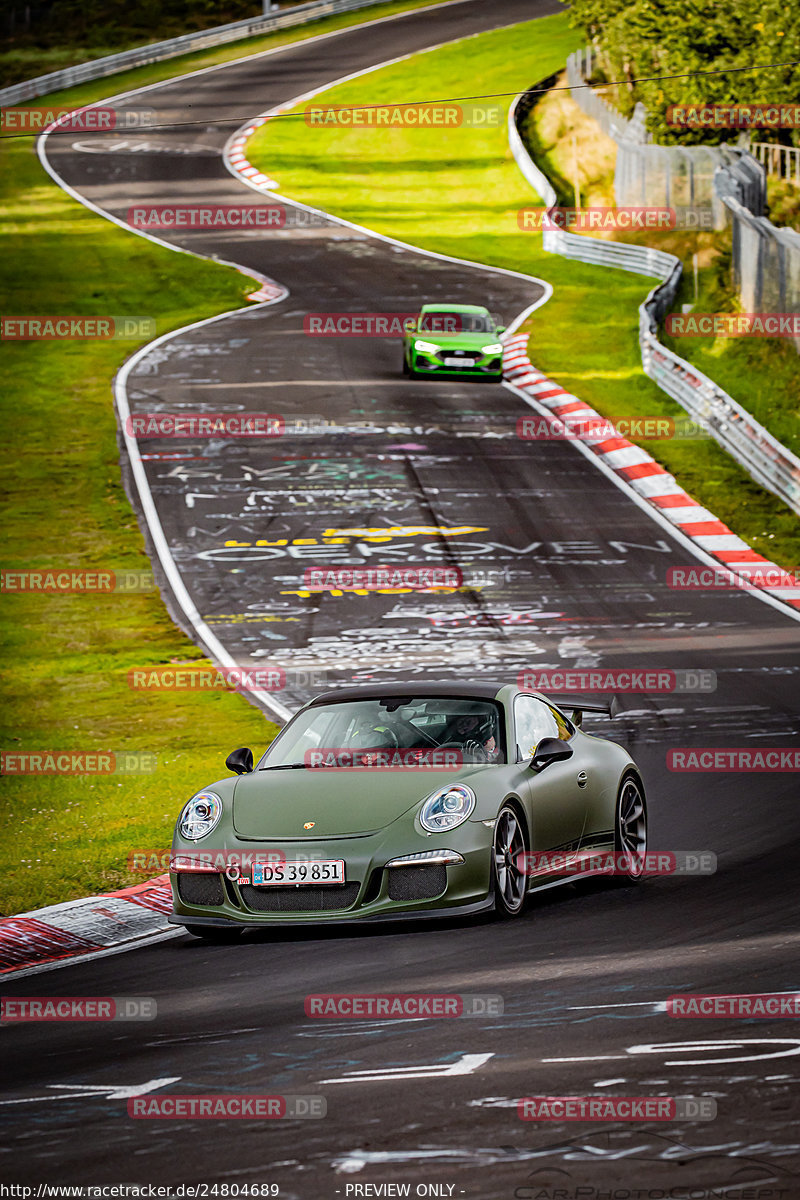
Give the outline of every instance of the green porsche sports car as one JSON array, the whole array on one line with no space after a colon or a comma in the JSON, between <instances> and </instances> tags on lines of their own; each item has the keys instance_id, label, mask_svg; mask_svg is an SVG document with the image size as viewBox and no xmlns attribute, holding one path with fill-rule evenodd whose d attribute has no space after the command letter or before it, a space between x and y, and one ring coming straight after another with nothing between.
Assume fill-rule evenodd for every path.
<instances>
[{"instance_id":1,"label":"green porsche sports car","mask_svg":"<svg viewBox=\"0 0 800 1200\"><path fill-rule=\"evenodd\" d=\"M418 318L409 326L403 340L403 374L414 377L438 374L454 374L487 377L498 380L502 378L503 346L500 337L506 327L497 325L487 309L479 306L452 304L429 304L423 306Z\"/></svg>"},{"instance_id":2,"label":"green porsche sports car","mask_svg":"<svg viewBox=\"0 0 800 1200\"><path fill-rule=\"evenodd\" d=\"M582 711L614 711L607 706L576 701L561 704L515 686L413 682L341 688L316 697L296 713L255 766L250 749L234 750L225 763L233 774L197 792L183 808L176 827L170 864L174 908L169 920L199 937L220 941L250 927L465 915L493 909L501 918L518 916L528 892L570 881L564 864L582 855L609 852L623 863L617 873L635 881L643 872L647 824L644 785L635 763L621 746L581 731Z\"/></svg>"}]
</instances>

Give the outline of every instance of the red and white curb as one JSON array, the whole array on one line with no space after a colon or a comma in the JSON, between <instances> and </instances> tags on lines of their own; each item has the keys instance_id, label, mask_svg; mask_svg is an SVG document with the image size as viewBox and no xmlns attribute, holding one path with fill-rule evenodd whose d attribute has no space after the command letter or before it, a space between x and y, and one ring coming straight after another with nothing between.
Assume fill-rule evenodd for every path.
<instances>
[{"instance_id":1,"label":"red and white curb","mask_svg":"<svg viewBox=\"0 0 800 1200\"><path fill-rule=\"evenodd\" d=\"M765 592L794 610L800 610L800 581L792 576L788 586L761 587L749 580L765 573L782 577L783 584L787 582L787 572L753 550L726 525L686 493L679 483L643 449L621 436L610 436L605 432L575 435L609 468L645 502L689 538L698 548L740 579L742 589ZM528 334L513 334L504 340L504 377L517 389L527 394L545 411L545 415L566 425L590 421L602 424L605 420L587 404L532 366L528 354Z\"/></svg>"},{"instance_id":2,"label":"red and white curb","mask_svg":"<svg viewBox=\"0 0 800 1200\"><path fill-rule=\"evenodd\" d=\"M0 920L0 975L16 972L26 973L30 969L65 960L97 956L175 931L165 918L172 910L172 895L168 875L164 875L119 891L70 901Z\"/></svg>"},{"instance_id":3,"label":"red and white curb","mask_svg":"<svg viewBox=\"0 0 800 1200\"><path fill-rule=\"evenodd\" d=\"M248 294L246 298L252 301L273 303L288 297L288 289L265 277L261 277L262 285L258 290ZM247 276L259 278L256 274L249 269L241 272Z\"/></svg>"},{"instance_id":4,"label":"red and white curb","mask_svg":"<svg viewBox=\"0 0 800 1200\"><path fill-rule=\"evenodd\" d=\"M244 148L250 137L255 133L258 128L266 123L268 118L264 116L255 118L247 125L238 130L225 148L224 156L230 169L250 185L265 191L278 187L277 181L271 178L252 165L245 155Z\"/></svg>"},{"instance_id":5,"label":"red and white curb","mask_svg":"<svg viewBox=\"0 0 800 1200\"><path fill-rule=\"evenodd\" d=\"M250 186L266 192L277 187L277 181L262 172L251 164L244 153L244 147L249 138L255 133L258 127L266 123L267 117L258 117L236 133L225 149L225 160L228 168ZM282 299L289 291L270 280L259 290L251 294L247 298L254 301L268 301Z\"/></svg>"}]
</instances>

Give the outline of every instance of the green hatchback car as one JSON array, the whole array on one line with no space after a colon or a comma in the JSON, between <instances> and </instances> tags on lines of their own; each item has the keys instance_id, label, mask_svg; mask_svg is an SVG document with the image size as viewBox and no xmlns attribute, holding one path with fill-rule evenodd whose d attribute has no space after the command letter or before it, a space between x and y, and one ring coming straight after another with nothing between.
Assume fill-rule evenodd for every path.
<instances>
[{"instance_id":1,"label":"green hatchback car","mask_svg":"<svg viewBox=\"0 0 800 1200\"><path fill-rule=\"evenodd\" d=\"M643 873L647 826L644 785L635 763L621 746L581 731L582 711L609 711L606 706L575 701L562 705L514 686L416 682L341 688L316 697L297 712L255 766L250 749L235 750L225 762L232 775L200 790L183 808L175 830L170 866L174 908L169 920L201 938L223 941L250 927L468 915L492 910L500 917L518 917L529 892L573 880L568 864L602 852L622 860L614 872L634 881Z\"/></svg>"},{"instance_id":2,"label":"green hatchback car","mask_svg":"<svg viewBox=\"0 0 800 1200\"><path fill-rule=\"evenodd\" d=\"M470 305L448 304L428 304L423 306L418 317L409 326L403 340L403 373L410 377L454 374L502 379L503 344L500 339L506 328L498 325L485 307Z\"/></svg>"}]
</instances>

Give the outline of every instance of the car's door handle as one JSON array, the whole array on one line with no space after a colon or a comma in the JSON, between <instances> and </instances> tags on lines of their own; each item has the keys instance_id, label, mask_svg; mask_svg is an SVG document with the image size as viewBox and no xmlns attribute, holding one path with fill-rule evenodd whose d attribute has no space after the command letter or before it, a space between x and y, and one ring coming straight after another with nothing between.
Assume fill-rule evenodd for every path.
<instances>
[{"instance_id":1,"label":"car's door handle","mask_svg":"<svg viewBox=\"0 0 800 1200\"><path fill-rule=\"evenodd\" d=\"M584 771L580 771L577 776L577 782L579 787L584 788L588 781L588 774Z\"/></svg>"}]
</instances>

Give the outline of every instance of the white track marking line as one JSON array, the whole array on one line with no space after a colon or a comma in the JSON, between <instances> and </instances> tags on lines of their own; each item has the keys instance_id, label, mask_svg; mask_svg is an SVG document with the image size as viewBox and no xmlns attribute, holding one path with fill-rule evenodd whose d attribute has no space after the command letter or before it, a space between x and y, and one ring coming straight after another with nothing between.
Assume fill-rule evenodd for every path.
<instances>
[{"instance_id":1,"label":"white track marking line","mask_svg":"<svg viewBox=\"0 0 800 1200\"><path fill-rule=\"evenodd\" d=\"M493 1057L493 1052L482 1054L466 1054L454 1063L390 1068L356 1071L341 1077L319 1080L320 1084L390 1081L424 1078L436 1078L472 1074Z\"/></svg>"},{"instance_id":2,"label":"white track marking line","mask_svg":"<svg viewBox=\"0 0 800 1200\"><path fill-rule=\"evenodd\" d=\"M188 591L172 554L159 517L136 440L127 428L130 411L126 387L129 374L139 361L158 346L189 331L221 321L231 316L257 310L247 307L189 324L176 331L161 336L138 350L121 368L114 381L115 400L119 415L121 432L127 449L143 512L162 567L178 604L190 622L201 645L209 656L226 668L237 668L239 664L202 619ZM266 691L253 689L242 689L285 722L291 715L291 710Z\"/></svg>"},{"instance_id":3,"label":"white track marking line","mask_svg":"<svg viewBox=\"0 0 800 1200\"><path fill-rule=\"evenodd\" d=\"M681 1058L664 1060L663 1066L712 1065L766 1060L783 1057L800 1055L800 1039L763 1037L743 1039L711 1039L692 1041L639 1044L628 1047L624 1054L612 1055L564 1057L542 1059L541 1063L581 1063L629 1059L635 1055L679 1054L683 1055L693 1051L698 1053L741 1049L757 1045L783 1046L788 1047L763 1054L750 1054L702 1059Z\"/></svg>"},{"instance_id":4,"label":"white track marking line","mask_svg":"<svg viewBox=\"0 0 800 1200\"><path fill-rule=\"evenodd\" d=\"M4 1106L31 1103L50 1102L56 1100L69 1100L79 1098L123 1099L142 1096L179 1081L182 1077L163 1077L150 1080L141 1085L76 1085L55 1084L45 1085L50 1088L62 1090L64 1094L56 1095L46 1095L5 1100L0 1100L0 1105Z\"/></svg>"}]
</instances>

